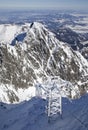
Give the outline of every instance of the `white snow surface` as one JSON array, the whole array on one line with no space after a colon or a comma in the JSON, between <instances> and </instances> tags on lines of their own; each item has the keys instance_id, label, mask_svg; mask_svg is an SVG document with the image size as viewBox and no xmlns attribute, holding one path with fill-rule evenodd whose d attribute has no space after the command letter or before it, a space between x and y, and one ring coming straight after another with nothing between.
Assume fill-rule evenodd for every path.
<instances>
[{"instance_id":1,"label":"white snow surface","mask_svg":"<svg viewBox=\"0 0 88 130\"><path fill-rule=\"evenodd\" d=\"M25 32L29 31L26 29L31 25L28 23L23 24L25 25L10 24L0 24L0 42L3 43L11 44L12 40L18 35L24 32Z\"/></svg>"},{"instance_id":2,"label":"white snow surface","mask_svg":"<svg viewBox=\"0 0 88 130\"><path fill-rule=\"evenodd\" d=\"M36 97L35 97L28 101L25 101L19 104L6 104L0 103L0 130L88 130L88 102L87 104L88 99L88 95L85 95L79 99L74 100L70 101L68 99L64 98L63 97L62 101L63 111L62 116L61 118L59 114L55 116L57 117L52 117L50 120L50 122L48 122L48 119L46 111L46 107L47 103L46 100Z\"/></svg>"},{"instance_id":3,"label":"white snow surface","mask_svg":"<svg viewBox=\"0 0 88 130\"><path fill-rule=\"evenodd\" d=\"M18 32L20 31L20 26L16 25L11 25L9 24L5 25L7 24L4 24L0 25L0 42L4 42L9 43L11 42L11 39L12 41L17 33Z\"/></svg>"}]
</instances>

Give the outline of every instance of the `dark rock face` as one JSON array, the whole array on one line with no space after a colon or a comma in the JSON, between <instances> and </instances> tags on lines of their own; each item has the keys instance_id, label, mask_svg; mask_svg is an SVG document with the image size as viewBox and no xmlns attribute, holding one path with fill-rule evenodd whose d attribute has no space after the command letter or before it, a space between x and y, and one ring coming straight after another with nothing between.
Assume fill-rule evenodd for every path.
<instances>
[{"instance_id":1,"label":"dark rock face","mask_svg":"<svg viewBox=\"0 0 88 130\"><path fill-rule=\"evenodd\" d=\"M76 52L72 50L69 46L63 43L62 43L55 38L54 34L53 34L47 30L44 26L38 23L34 23L33 25L34 26L30 28L29 26L27 27L28 29L26 33L26 36L23 41L20 42L23 44L19 44L19 40L14 46L8 45L6 44L2 45L3 61L3 65L1 69L1 83L6 84L12 84L16 90L19 88L26 89L29 87L33 86L35 81L38 80L48 79L47 78L47 76L59 76L63 79L69 81L73 84L78 85L78 82L84 82L84 79L87 80L88 68L88 63L79 52ZM11 92L12 93L8 93L8 96L13 103L14 99L18 101L20 99L15 94ZM85 83L85 84L81 85L79 85L80 93L82 93L82 86L83 86L86 84L86 88L84 87L83 88L86 92L88 85L88 83Z\"/></svg>"},{"instance_id":2,"label":"dark rock face","mask_svg":"<svg viewBox=\"0 0 88 130\"><path fill-rule=\"evenodd\" d=\"M83 33L78 33L69 28L62 26L63 27L59 27L56 31L55 29L55 32L54 32L59 40L65 42L70 45L73 50L77 51L77 50L83 53L81 53L84 57L84 58L88 59L87 51L88 53L87 49L88 51L88 41L87 43L88 39L88 33L85 33L81 34Z\"/></svg>"}]
</instances>

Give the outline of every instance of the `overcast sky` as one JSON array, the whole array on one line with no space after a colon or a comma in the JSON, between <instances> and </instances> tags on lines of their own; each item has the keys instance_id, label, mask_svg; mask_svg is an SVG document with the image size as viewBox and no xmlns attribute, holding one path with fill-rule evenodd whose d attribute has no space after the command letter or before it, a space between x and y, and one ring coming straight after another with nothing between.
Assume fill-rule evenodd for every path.
<instances>
[{"instance_id":1,"label":"overcast sky","mask_svg":"<svg viewBox=\"0 0 88 130\"><path fill-rule=\"evenodd\" d=\"M42 9L40 8L45 9L47 8L48 9L52 8L50 9L78 9L87 10L88 8L88 0L0 0L0 9L7 9L7 8L11 9L15 8L15 9L19 8L19 9L23 8L28 9L32 8L36 9L37 8Z\"/></svg>"}]
</instances>

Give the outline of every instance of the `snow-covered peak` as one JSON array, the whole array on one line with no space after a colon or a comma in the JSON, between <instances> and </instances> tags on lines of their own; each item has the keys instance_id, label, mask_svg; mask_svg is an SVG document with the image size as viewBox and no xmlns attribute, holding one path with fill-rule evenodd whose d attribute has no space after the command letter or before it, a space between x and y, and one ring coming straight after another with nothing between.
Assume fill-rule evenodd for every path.
<instances>
[{"instance_id":1,"label":"snow-covered peak","mask_svg":"<svg viewBox=\"0 0 88 130\"><path fill-rule=\"evenodd\" d=\"M6 45L6 43L11 44L12 40L14 39L19 35L23 33L30 33L28 32L32 33L32 35L38 36L39 35L42 37L40 38L44 38L42 36L46 35L50 33L50 34L55 35L49 32L48 31L43 24L36 22L33 23L26 23L22 25L10 24L1 24L0 27L0 41L1 43L5 43Z\"/></svg>"},{"instance_id":2,"label":"snow-covered peak","mask_svg":"<svg viewBox=\"0 0 88 130\"><path fill-rule=\"evenodd\" d=\"M38 22L34 22L30 24L30 28L33 29L43 31L41 30L46 30L47 32L46 25L43 24Z\"/></svg>"},{"instance_id":3,"label":"snow-covered peak","mask_svg":"<svg viewBox=\"0 0 88 130\"><path fill-rule=\"evenodd\" d=\"M2 91L2 87L0 87L2 94L1 98L5 101L9 102L20 101L24 100L20 98L23 96L19 96L19 88L23 88L22 95L24 91L24 90L29 88L30 87L34 87L36 81L40 82L42 84L43 81L46 82L50 76L56 77L55 76L59 77L65 81L69 82L69 84L75 88L77 87L78 88L80 92L78 93L83 93L88 90L84 88L83 85L88 85L86 81L88 79L86 75L88 74L88 62L79 53L72 50L68 45L64 43L59 41L52 32L49 31L45 26L40 23L35 22L33 23L27 23L23 25L19 25L18 29L16 28L17 30L15 35L9 44L7 45L2 46L2 50L3 56L2 55L3 62L1 70L1 80L3 85L1 86L5 85L4 86ZM5 92L10 93L8 94L7 95L5 100ZM24 99L28 99L28 92ZM13 90L10 90L11 87L9 88L8 86L12 86ZM79 86L78 82L81 82L81 85ZM17 24L13 26L18 26ZM60 82L56 83L59 84L59 83ZM83 90L80 89L83 88ZM6 91L9 90L9 92ZM8 25L11 26L13 25Z\"/></svg>"},{"instance_id":4,"label":"snow-covered peak","mask_svg":"<svg viewBox=\"0 0 88 130\"><path fill-rule=\"evenodd\" d=\"M40 23L37 22L31 23L30 26L27 26L28 30L27 31L27 36L26 41L28 37L28 41L30 37L31 38L35 40L41 40L41 39L45 41L47 40L49 36L52 37L50 36L54 37L54 34L47 29L46 26Z\"/></svg>"}]
</instances>

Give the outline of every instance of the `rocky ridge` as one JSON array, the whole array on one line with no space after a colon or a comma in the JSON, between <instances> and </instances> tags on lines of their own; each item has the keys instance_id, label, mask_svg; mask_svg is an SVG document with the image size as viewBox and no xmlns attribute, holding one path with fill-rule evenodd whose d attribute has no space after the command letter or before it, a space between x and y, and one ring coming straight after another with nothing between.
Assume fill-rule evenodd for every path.
<instances>
[{"instance_id":1,"label":"rocky ridge","mask_svg":"<svg viewBox=\"0 0 88 130\"><path fill-rule=\"evenodd\" d=\"M24 91L24 90L28 90L29 88L34 86L35 82L37 81L41 83L45 81L50 77L59 77L64 80L69 82L75 87L76 85L79 89L80 94L85 94L83 93L87 92L88 86L88 81L87 83L88 77L88 61L77 51L75 51L70 47L66 44L57 40L54 34L47 29L46 30L45 26L40 23L34 22L36 23L22 25L20 26L20 30L17 32L15 32L14 36L10 42L4 44L1 42L2 62L0 70L1 74L0 88L1 94L1 101L8 102L13 102L20 101L20 98L17 93L20 89ZM7 95L8 99L6 97L5 99L4 91ZM13 25L8 25L11 26Z\"/></svg>"}]
</instances>

